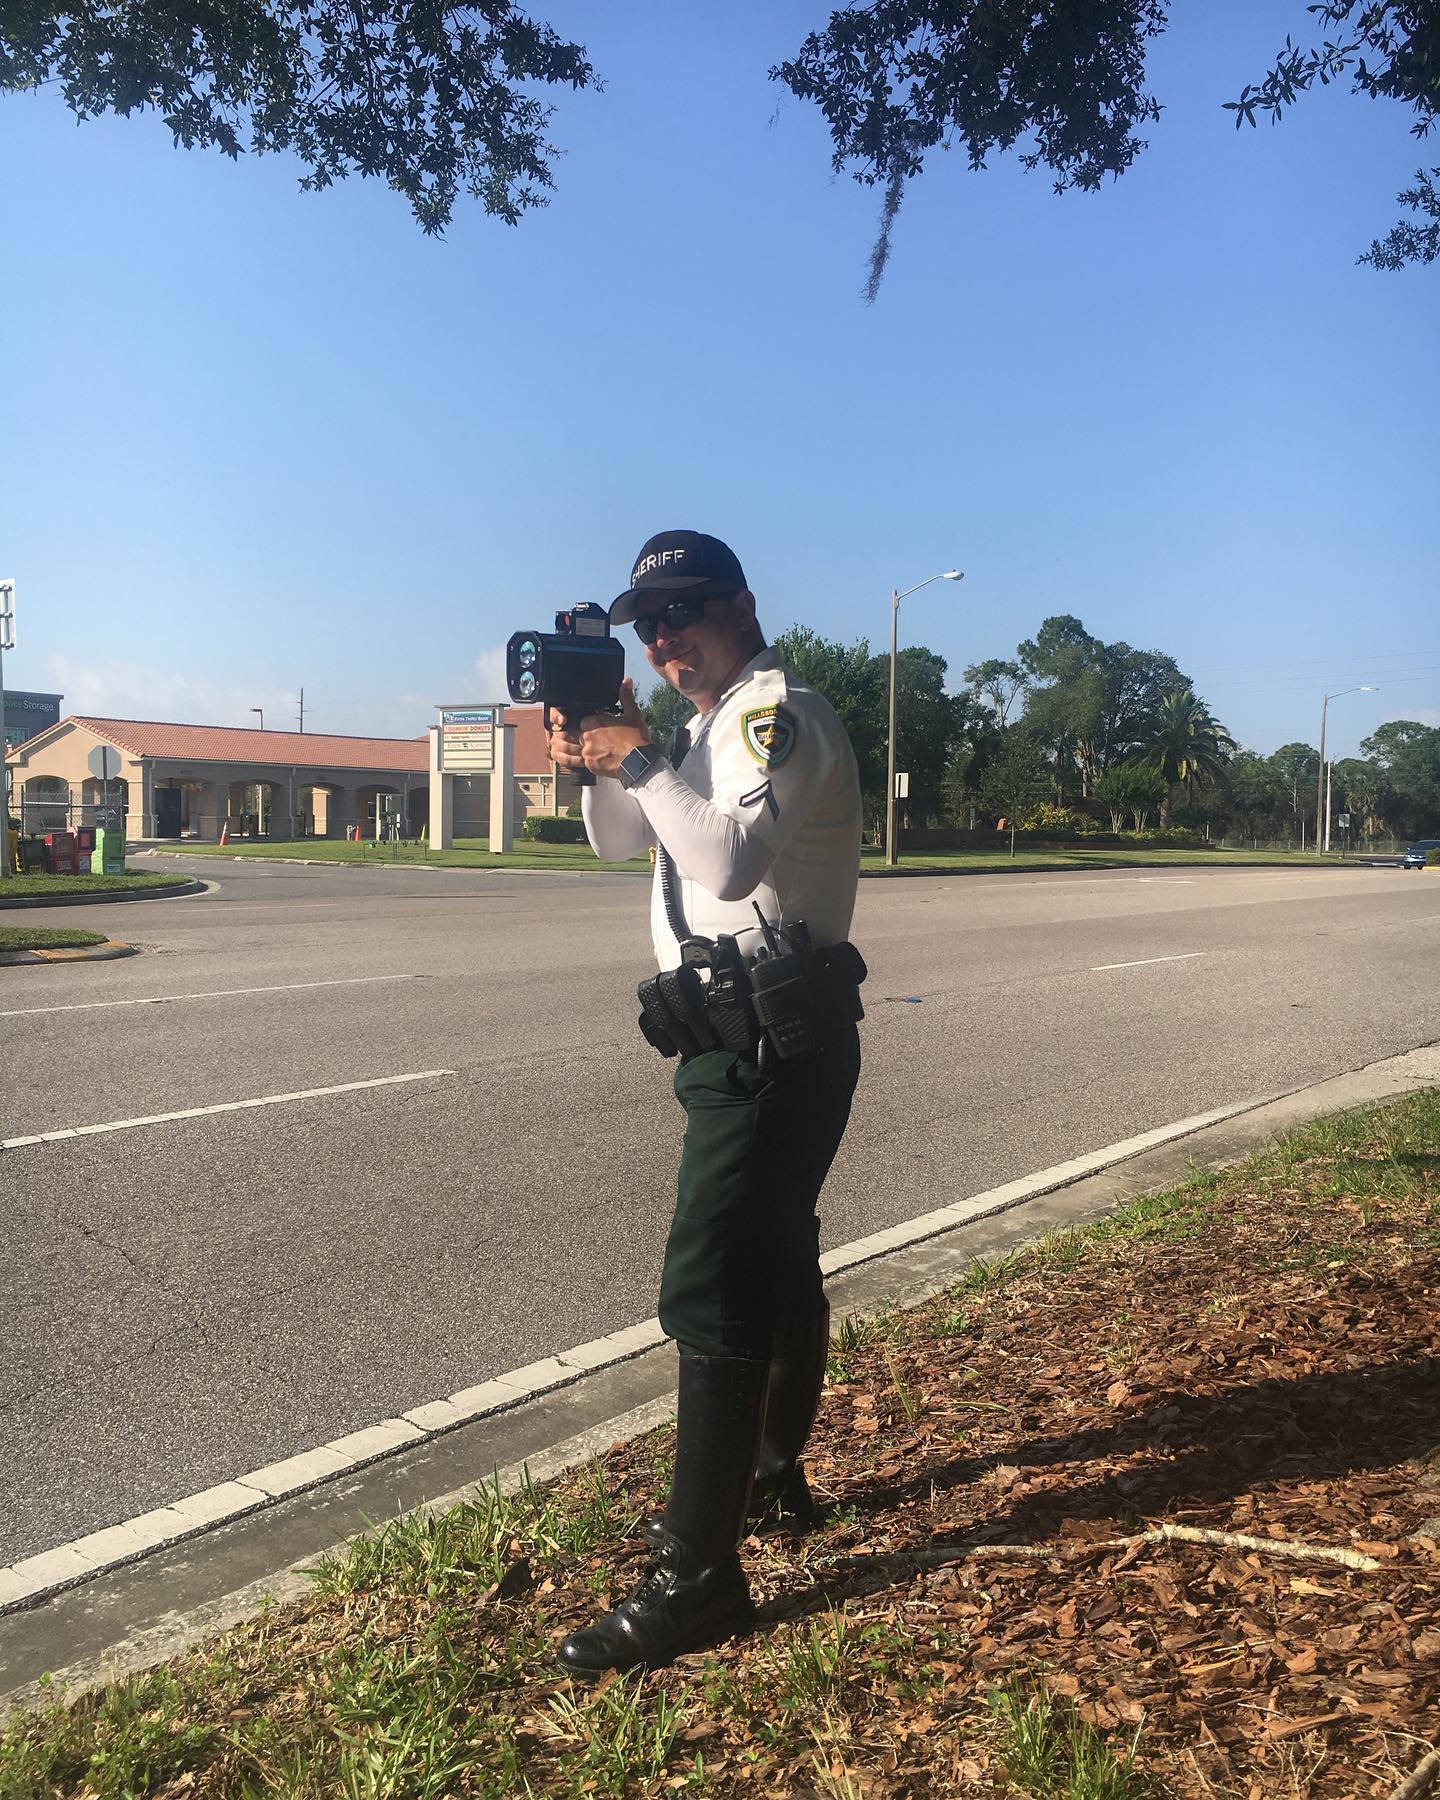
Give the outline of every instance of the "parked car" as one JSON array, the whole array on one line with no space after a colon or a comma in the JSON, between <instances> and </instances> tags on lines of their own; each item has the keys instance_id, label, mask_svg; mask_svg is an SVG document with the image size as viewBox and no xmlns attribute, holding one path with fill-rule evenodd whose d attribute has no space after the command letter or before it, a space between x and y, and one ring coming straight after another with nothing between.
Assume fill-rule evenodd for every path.
<instances>
[{"instance_id":1,"label":"parked car","mask_svg":"<svg viewBox=\"0 0 1440 1800\"><path fill-rule=\"evenodd\" d=\"M1427 855L1431 850L1440 850L1440 838L1419 839L1405 851L1401 864L1402 869L1419 869L1425 866Z\"/></svg>"}]
</instances>

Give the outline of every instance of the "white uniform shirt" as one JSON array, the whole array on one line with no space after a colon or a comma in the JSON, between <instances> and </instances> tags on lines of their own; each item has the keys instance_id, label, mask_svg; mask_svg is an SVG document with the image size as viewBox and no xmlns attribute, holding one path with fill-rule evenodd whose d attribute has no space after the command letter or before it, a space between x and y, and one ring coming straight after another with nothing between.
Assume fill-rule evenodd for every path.
<instances>
[{"instance_id":1,"label":"white uniform shirt","mask_svg":"<svg viewBox=\"0 0 1440 1800\"><path fill-rule=\"evenodd\" d=\"M774 650L754 657L712 710L690 720L691 746L679 770L661 762L627 793L616 780L602 778L584 791L582 808L590 843L601 858L623 861L658 843L676 863L681 904L690 930L702 938L757 930L754 902L773 926L804 919L817 946L844 941L849 934L856 893L861 832L861 807L856 760L847 735L826 698L788 676ZM652 940L661 969L677 967L681 950L667 918L658 865L651 905Z\"/></svg>"}]
</instances>

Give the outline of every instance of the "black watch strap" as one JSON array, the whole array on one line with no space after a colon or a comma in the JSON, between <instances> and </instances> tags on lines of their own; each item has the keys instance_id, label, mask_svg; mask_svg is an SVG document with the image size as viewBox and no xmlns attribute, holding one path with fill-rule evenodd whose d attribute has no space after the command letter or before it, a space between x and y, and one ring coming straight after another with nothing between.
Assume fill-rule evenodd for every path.
<instances>
[{"instance_id":1,"label":"black watch strap","mask_svg":"<svg viewBox=\"0 0 1440 1800\"><path fill-rule=\"evenodd\" d=\"M622 787L628 790L634 787L658 763L665 760L664 753L652 744L637 746L622 759L617 771Z\"/></svg>"}]
</instances>

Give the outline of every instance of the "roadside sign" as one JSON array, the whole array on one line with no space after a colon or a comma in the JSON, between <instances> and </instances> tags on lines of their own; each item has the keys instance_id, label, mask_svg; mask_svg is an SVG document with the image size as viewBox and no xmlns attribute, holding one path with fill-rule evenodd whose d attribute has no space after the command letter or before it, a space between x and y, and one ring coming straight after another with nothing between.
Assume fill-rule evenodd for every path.
<instances>
[{"instance_id":1,"label":"roadside sign","mask_svg":"<svg viewBox=\"0 0 1440 1800\"><path fill-rule=\"evenodd\" d=\"M1337 815L1337 825L1342 829L1349 830L1351 823L1351 815L1347 812L1342 812Z\"/></svg>"},{"instance_id":2,"label":"roadside sign","mask_svg":"<svg viewBox=\"0 0 1440 1800\"><path fill-rule=\"evenodd\" d=\"M444 773L491 773L495 766L495 732L503 723L503 706L440 707L440 770Z\"/></svg>"},{"instance_id":3,"label":"roadside sign","mask_svg":"<svg viewBox=\"0 0 1440 1800\"><path fill-rule=\"evenodd\" d=\"M895 776L895 796L897 800L908 799L910 777L908 772L897 772Z\"/></svg>"},{"instance_id":4,"label":"roadside sign","mask_svg":"<svg viewBox=\"0 0 1440 1800\"><path fill-rule=\"evenodd\" d=\"M91 750L87 759L87 767L92 775L104 781L114 780L119 776L121 765L121 753L112 746L100 745Z\"/></svg>"}]
</instances>

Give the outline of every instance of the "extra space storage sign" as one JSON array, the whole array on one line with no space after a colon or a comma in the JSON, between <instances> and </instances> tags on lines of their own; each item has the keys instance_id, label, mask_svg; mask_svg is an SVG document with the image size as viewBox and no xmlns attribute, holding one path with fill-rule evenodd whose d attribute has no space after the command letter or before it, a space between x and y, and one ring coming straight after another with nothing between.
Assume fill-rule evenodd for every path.
<instances>
[{"instance_id":1,"label":"extra space storage sign","mask_svg":"<svg viewBox=\"0 0 1440 1800\"><path fill-rule=\"evenodd\" d=\"M440 749L440 769L446 773L489 773L495 768L495 733L501 725L502 708L498 707L441 708Z\"/></svg>"}]
</instances>

